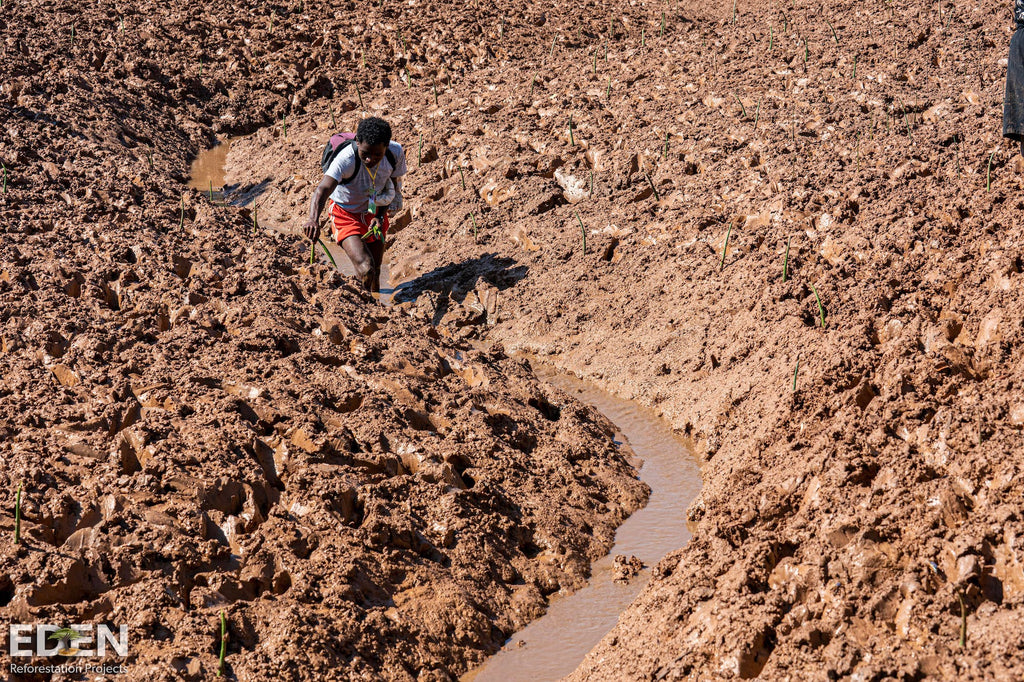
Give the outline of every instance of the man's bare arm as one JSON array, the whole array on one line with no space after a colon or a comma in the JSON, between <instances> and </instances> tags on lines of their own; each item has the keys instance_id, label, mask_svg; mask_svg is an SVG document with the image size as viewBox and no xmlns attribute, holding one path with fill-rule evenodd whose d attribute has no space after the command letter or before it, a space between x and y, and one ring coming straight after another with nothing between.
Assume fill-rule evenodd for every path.
<instances>
[{"instance_id":1,"label":"man's bare arm","mask_svg":"<svg viewBox=\"0 0 1024 682\"><path fill-rule=\"evenodd\" d=\"M319 223L320 215L327 200L338 184L338 181L326 174L323 179L316 188L313 193L310 204L309 216L304 226L304 233L306 237L312 241L316 239L319 235Z\"/></svg>"}]
</instances>

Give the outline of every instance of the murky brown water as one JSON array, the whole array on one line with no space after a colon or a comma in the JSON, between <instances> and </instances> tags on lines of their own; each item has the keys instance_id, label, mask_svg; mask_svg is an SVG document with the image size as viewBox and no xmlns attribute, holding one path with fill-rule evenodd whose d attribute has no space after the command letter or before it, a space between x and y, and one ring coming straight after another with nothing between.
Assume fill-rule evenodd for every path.
<instances>
[{"instance_id":1,"label":"murky brown water","mask_svg":"<svg viewBox=\"0 0 1024 682\"><path fill-rule=\"evenodd\" d=\"M233 138L228 138L214 147L201 153L193 160L190 170L189 186L207 193L212 192L214 202L221 202L225 201L225 168L226 160Z\"/></svg>"},{"instance_id":2,"label":"murky brown water","mask_svg":"<svg viewBox=\"0 0 1024 682\"><path fill-rule=\"evenodd\" d=\"M586 655L615 624L620 613L636 596L650 578L650 568L667 553L683 546L689 540L685 510L701 489L700 469L689 445L650 410L611 395L585 382L555 372L534 363L535 371L540 378L592 405L609 418L619 429L616 439L626 441L644 462L640 477L653 489L648 505L630 517L617 531L615 545L610 554L593 565L590 584L572 595L554 598L545 615L511 637L503 649L477 670L463 676L462 682L541 682L557 680L572 672ZM635 555L648 567L628 584L613 582L612 560L616 554Z\"/></svg>"}]
</instances>

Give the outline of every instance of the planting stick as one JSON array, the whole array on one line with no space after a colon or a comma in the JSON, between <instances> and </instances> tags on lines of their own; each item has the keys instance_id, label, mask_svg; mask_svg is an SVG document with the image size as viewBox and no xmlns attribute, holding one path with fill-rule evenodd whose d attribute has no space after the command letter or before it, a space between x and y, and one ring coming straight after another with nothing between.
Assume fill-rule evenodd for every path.
<instances>
[{"instance_id":1,"label":"planting stick","mask_svg":"<svg viewBox=\"0 0 1024 682\"><path fill-rule=\"evenodd\" d=\"M728 227L727 232L723 246L721 258L720 263L720 272L724 267L727 250L733 224L731 221Z\"/></svg>"},{"instance_id":2,"label":"planting stick","mask_svg":"<svg viewBox=\"0 0 1024 682\"><path fill-rule=\"evenodd\" d=\"M574 211L581 229L583 251L583 255L586 255L586 231L583 223L578 212L575 208Z\"/></svg>"},{"instance_id":3,"label":"planting stick","mask_svg":"<svg viewBox=\"0 0 1024 682\"><path fill-rule=\"evenodd\" d=\"M967 637L967 616L965 603L963 597L963 593L961 589L957 594L960 607L961 617L961 621L959 645L962 649L966 647Z\"/></svg>"},{"instance_id":4,"label":"planting stick","mask_svg":"<svg viewBox=\"0 0 1024 682\"><path fill-rule=\"evenodd\" d=\"M660 201L660 197L655 185L652 180L648 173L645 170L645 176L654 194L656 201Z\"/></svg>"},{"instance_id":5,"label":"planting stick","mask_svg":"<svg viewBox=\"0 0 1024 682\"><path fill-rule=\"evenodd\" d=\"M787 239L787 243L784 260L784 268L782 281L786 283L788 276L788 264L789 254L791 242L791 236Z\"/></svg>"},{"instance_id":6,"label":"planting stick","mask_svg":"<svg viewBox=\"0 0 1024 682\"><path fill-rule=\"evenodd\" d=\"M463 190L465 190L466 186L464 178L464 174L463 169L460 162L459 167L460 177Z\"/></svg>"},{"instance_id":7,"label":"planting stick","mask_svg":"<svg viewBox=\"0 0 1024 682\"><path fill-rule=\"evenodd\" d=\"M995 152L993 151L990 156L988 163L987 176L986 191L989 192L991 191L991 176L992 164Z\"/></svg>"},{"instance_id":8,"label":"planting stick","mask_svg":"<svg viewBox=\"0 0 1024 682\"><path fill-rule=\"evenodd\" d=\"M220 617L221 631L221 637L218 669L216 675L219 678L223 673L226 654L227 638L228 638L227 629L227 621L224 611L221 611Z\"/></svg>"},{"instance_id":9,"label":"planting stick","mask_svg":"<svg viewBox=\"0 0 1024 682\"><path fill-rule=\"evenodd\" d=\"M797 378L799 369L800 361L798 356L796 363L793 376L792 391L795 392L797 384Z\"/></svg>"},{"instance_id":10,"label":"planting stick","mask_svg":"<svg viewBox=\"0 0 1024 682\"><path fill-rule=\"evenodd\" d=\"M16 495L15 516L15 531L14 544L20 544L20 534L21 512L21 503L22 485L20 482L18 488Z\"/></svg>"},{"instance_id":11,"label":"planting stick","mask_svg":"<svg viewBox=\"0 0 1024 682\"><path fill-rule=\"evenodd\" d=\"M811 287L815 297L818 307L820 324L823 329L825 328L825 315L822 303L819 295L817 291L815 286L811 283Z\"/></svg>"}]
</instances>

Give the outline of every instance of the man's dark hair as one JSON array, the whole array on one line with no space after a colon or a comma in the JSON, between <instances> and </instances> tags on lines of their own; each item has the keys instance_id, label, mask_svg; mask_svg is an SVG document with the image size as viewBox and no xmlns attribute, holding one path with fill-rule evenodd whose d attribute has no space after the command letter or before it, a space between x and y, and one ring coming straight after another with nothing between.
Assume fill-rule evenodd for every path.
<instances>
[{"instance_id":1,"label":"man's dark hair","mask_svg":"<svg viewBox=\"0 0 1024 682\"><path fill-rule=\"evenodd\" d=\"M392 136L391 126L384 120L378 117L370 117L360 121L356 134L356 140L374 146L381 144L386 145L390 143Z\"/></svg>"}]
</instances>

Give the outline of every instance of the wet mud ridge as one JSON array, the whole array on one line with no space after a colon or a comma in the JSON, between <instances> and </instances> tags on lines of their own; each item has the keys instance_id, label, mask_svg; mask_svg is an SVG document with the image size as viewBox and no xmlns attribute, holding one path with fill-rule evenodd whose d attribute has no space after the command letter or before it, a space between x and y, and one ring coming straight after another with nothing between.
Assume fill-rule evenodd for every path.
<instances>
[{"instance_id":1,"label":"wet mud ridge","mask_svg":"<svg viewBox=\"0 0 1024 682\"><path fill-rule=\"evenodd\" d=\"M141 2L128 4L4 1L0 91L0 484L0 615L12 622L123 622L135 633L128 662L134 679L205 679L217 671L221 611L230 623L225 672L236 679L453 679L482 662L509 635L542 613L551 593L584 585L591 563L610 549L615 528L646 500L646 490L612 442L610 424L505 355L521 349L654 410L699 444L706 486L688 512L694 540L654 566L652 580L571 679L1015 679L1024 676L1023 407L1021 160L999 137L1010 3L802 2L539 4L364 3L340 6L308 1L248 7ZM380 308L288 233L302 223L325 137L371 112L388 116L411 167L388 253L394 308ZM230 135L225 184L245 200L234 206L187 185L190 158ZM21 544L14 545L13 497L22 485Z\"/></svg>"}]
</instances>

